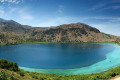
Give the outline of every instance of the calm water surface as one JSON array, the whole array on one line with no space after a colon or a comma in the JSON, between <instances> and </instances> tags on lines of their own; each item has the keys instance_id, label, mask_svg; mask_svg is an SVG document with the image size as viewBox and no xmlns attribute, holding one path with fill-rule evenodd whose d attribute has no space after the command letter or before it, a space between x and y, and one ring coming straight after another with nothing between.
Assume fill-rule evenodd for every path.
<instances>
[{"instance_id":1,"label":"calm water surface","mask_svg":"<svg viewBox=\"0 0 120 80\"><path fill-rule=\"evenodd\" d=\"M27 67L31 68L46 69L69 69L85 67L96 63L105 59L106 59L106 54L114 50L115 48L113 44L101 44L83 43L73 43L67 44L55 43L53 44L28 44L14 45L4 46L0 46L0 58L4 58L9 60L12 61L17 62L19 66Z\"/></svg>"}]
</instances>

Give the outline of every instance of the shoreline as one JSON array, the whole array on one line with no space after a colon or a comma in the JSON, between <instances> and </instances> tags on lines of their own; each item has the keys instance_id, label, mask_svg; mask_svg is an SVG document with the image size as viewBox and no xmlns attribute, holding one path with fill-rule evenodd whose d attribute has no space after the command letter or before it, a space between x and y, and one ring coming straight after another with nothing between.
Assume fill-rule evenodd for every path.
<instances>
[{"instance_id":1,"label":"shoreline","mask_svg":"<svg viewBox=\"0 0 120 80\"><path fill-rule=\"evenodd\" d=\"M120 51L120 49L119 51L120 47L117 46L115 50L111 52L106 55L106 59L91 65L86 67L71 69L38 69L34 68L24 67L19 66L21 70L22 69L26 71L34 72L41 73L46 73L44 74L48 73L50 74L65 75L81 75L86 74L84 75L98 73L103 73L109 70L110 69L120 66L119 61L120 61L120 57L116 55L118 55Z\"/></svg>"},{"instance_id":2,"label":"shoreline","mask_svg":"<svg viewBox=\"0 0 120 80\"><path fill-rule=\"evenodd\" d=\"M0 46L10 45L14 45L27 44L46 44L59 43L67 44L72 43L108 43L120 45L120 42L21 42L23 43L19 43L9 44L0 44Z\"/></svg>"},{"instance_id":3,"label":"shoreline","mask_svg":"<svg viewBox=\"0 0 120 80\"><path fill-rule=\"evenodd\" d=\"M98 70L96 69L95 71L93 68L92 72L90 69L89 71L89 67L90 66L81 68L69 69L65 69L67 70L63 69L65 70L61 69L39 69L26 67L22 67L20 66L21 69L32 72L43 73L57 74L61 75L74 75L89 74L93 74L90 72L97 73L101 73L106 71L112 68L116 67L120 65L118 62L115 64L113 62L114 60L114 59L119 58L117 56L114 58L113 57L113 60L110 60L110 56L111 57L118 54L120 51L118 51L119 46L118 48L119 45L115 43L105 43L108 44L112 44L117 46L117 50L116 48L115 50L111 52L106 55L106 59L102 61L100 61L100 64L99 64L99 62L96 64L94 66L94 63L92 68L91 66L91 69L96 66L96 67L101 64L102 65L103 64L101 63L106 64L107 62L108 66L102 68L106 68L102 70L101 71L102 67L102 66L101 67L100 69L98 66ZM99 44L103 44L103 42L101 43L97 43ZM89 72L86 71L87 68ZM68 73L66 73L64 74L64 71ZM111 64L112 63L113 65L108 65ZM96 42L95 44L97 44ZM111 63L109 63L110 61ZM117 51L119 52L116 52ZM76 72L78 73L75 73Z\"/></svg>"}]
</instances>

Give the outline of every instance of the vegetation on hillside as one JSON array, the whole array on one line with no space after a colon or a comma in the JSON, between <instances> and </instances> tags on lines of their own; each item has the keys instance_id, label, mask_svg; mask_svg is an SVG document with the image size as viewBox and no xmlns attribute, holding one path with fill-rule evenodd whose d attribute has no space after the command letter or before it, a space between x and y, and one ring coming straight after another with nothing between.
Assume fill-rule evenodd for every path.
<instances>
[{"instance_id":1,"label":"vegetation on hillside","mask_svg":"<svg viewBox=\"0 0 120 80\"><path fill-rule=\"evenodd\" d=\"M25 25L22 25L12 20L2 20L4 21L0 21L0 43L1 45L12 44L16 44L32 42L109 42L116 41L119 37L108 34L103 33L101 32L97 29L88 25L82 23L68 24L58 26L54 27L48 27L50 28L46 27L47 28L36 27L38 28Z\"/></svg>"},{"instance_id":2,"label":"vegetation on hillside","mask_svg":"<svg viewBox=\"0 0 120 80\"><path fill-rule=\"evenodd\" d=\"M0 67L0 80L107 80L111 78L117 76L115 75L120 75L120 67L118 67L114 68L102 73L85 74L83 75L62 75L50 74L38 73L34 72L30 72L19 69L16 63L11 62L4 59L1 59L0 61L0 65L2 65L2 67Z\"/></svg>"},{"instance_id":3,"label":"vegetation on hillside","mask_svg":"<svg viewBox=\"0 0 120 80\"><path fill-rule=\"evenodd\" d=\"M18 67L17 63L15 63L8 61L5 59L0 59L0 68L5 69L7 69L13 71L18 71Z\"/></svg>"}]
</instances>

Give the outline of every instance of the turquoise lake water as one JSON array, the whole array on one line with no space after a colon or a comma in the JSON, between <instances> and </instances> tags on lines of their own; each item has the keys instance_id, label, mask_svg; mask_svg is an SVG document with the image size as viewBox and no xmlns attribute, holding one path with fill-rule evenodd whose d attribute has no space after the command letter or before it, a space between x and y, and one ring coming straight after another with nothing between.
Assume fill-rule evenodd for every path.
<instances>
[{"instance_id":1,"label":"turquoise lake water","mask_svg":"<svg viewBox=\"0 0 120 80\"><path fill-rule=\"evenodd\" d=\"M101 72L105 71L109 69L120 65L120 48L118 45L106 43L69 43L65 44L59 43L53 43L49 44L26 44L14 45L4 46L0 46L0 58L4 58L9 60L12 61L17 62L20 68L25 70L28 71L43 73L52 73L66 75L85 74L100 72Z\"/></svg>"}]
</instances>

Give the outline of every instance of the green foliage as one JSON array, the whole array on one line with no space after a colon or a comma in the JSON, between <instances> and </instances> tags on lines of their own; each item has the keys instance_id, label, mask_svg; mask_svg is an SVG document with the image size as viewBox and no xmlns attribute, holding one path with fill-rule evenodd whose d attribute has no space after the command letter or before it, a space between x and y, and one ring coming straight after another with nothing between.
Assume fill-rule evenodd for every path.
<instances>
[{"instance_id":1,"label":"green foliage","mask_svg":"<svg viewBox=\"0 0 120 80\"><path fill-rule=\"evenodd\" d=\"M10 75L10 80L16 80L15 76L14 78L14 73L12 73L11 77Z\"/></svg>"},{"instance_id":2,"label":"green foliage","mask_svg":"<svg viewBox=\"0 0 120 80\"><path fill-rule=\"evenodd\" d=\"M8 61L5 59L0 59L0 68L5 69L7 69L13 71L18 71L18 67L17 63L15 63Z\"/></svg>"},{"instance_id":3,"label":"green foliage","mask_svg":"<svg viewBox=\"0 0 120 80\"><path fill-rule=\"evenodd\" d=\"M8 73L7 75L4 71L0 71L0 80L8 80Z\"/></svg>"},{"instance_id":4,"label":"green foliage","mask_svg":"<svg viewBox=\"0 0 120 80\"><path fill-rule=\"evenodd\" d=\"M12 74L10 74L7 72L3 70L1 70L0 73L0 80L18 80L14 74L12 71Z\"/></svg>"},{"instance_id":5,"label":"green foliage","mask_svg":"<svg viewBox=\"0 0 120 80\"><path fill-rule=\"evenodd\" d=\"M16 72L21 76L25 76L25 72L21 70L21 71Z\"/></svg>"},{"instance_id":6,"label":"green foliage","mask_svg":"<svg viewBox=\"0 0 120 80\"><path fill-rule=\"evenodd\" d=\"M17 80L17 77L16 79L14 74L15 73L9 74L6 72L2 70L0 72L0 80Z\"/></svg>"}]
</instances>

